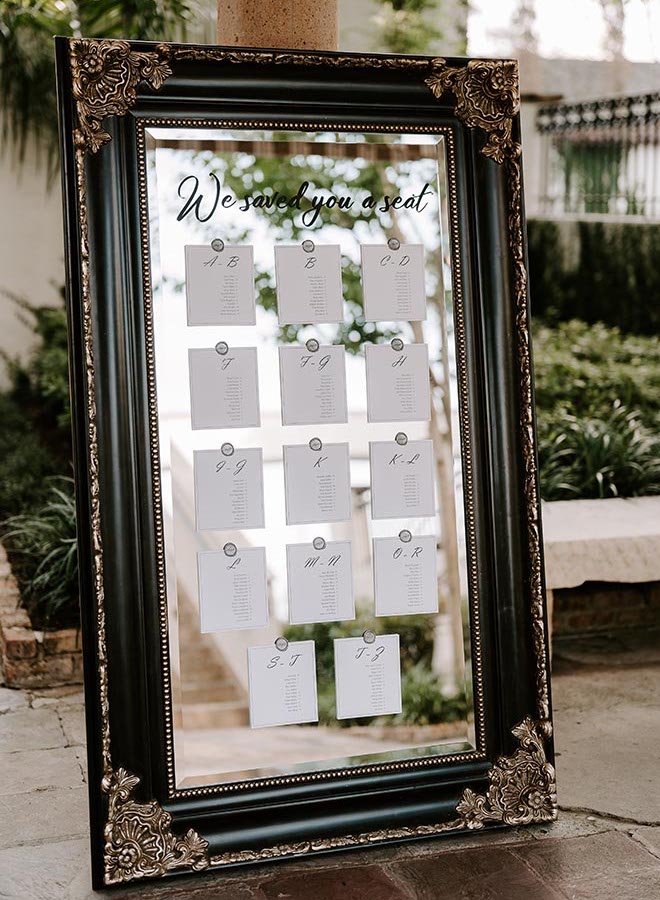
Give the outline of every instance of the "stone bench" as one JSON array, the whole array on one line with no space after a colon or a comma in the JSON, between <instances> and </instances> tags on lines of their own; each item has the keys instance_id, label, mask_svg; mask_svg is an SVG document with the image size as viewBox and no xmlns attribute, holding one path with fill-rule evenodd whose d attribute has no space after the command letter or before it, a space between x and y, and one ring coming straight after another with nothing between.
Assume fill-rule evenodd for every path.
<instances>
[{"instance_id":1,"label":"stone bench","mask_svg":"<svg viewBox=\"0 0 660 900\"><path fill-rule=\"evenodd\" d=\"M547 502L543 504L543 518L546 582L551 636L554 605L554 592L561 589L575 588L588 582L609 583L624 585L660 582L660 495L626 499L582 500ZM645 624L631 616L609 616L612 625ZM604 628L608 623L607 611L603 607L602 622ZM603 600L601 607L608 605Z\"/></svg>"}]
</instances>

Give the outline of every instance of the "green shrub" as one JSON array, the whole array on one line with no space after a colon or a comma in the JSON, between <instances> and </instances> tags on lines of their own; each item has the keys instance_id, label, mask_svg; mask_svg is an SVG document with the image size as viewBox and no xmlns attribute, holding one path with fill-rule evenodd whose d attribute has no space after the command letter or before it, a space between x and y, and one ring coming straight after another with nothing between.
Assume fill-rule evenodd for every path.
<instances>
[{"instance_id":1,"label":"green shrub","mask_svg":"<svg viewBox=\"0 0 660 900\"><path fill-rule=\"evenodd\" d=\"M65 463L71 456L71 427L66 314L62 305L43 307L34 306L13 295L9 295L20 311L21 319L33 329L38 341L26 364L4 355L11 383L10 395L41 433L45 442Z\"/></svg>"},{"instance_id":2,"label":"green shrub","mask_svg":"<svg viewBox=\"0 0 660 900\"><path fill-rule=\"evenodd\" d=\"M11 383L10 389L0 396L0 415L3 425L0 431L0 532L21 590L21 602L28 609L36 626L62 627L77 624L77 561L71 479L71 445L65 312L61 307L34 307L14 297L23 320L32 326L40 340L25 364L4 356Z\"/></svg>"},{"instance_id":3,"label":"green shrub","mask_svg":"<svg viewBox=\"0 0 660 900\"><path fill-rule=\"evenodd\" d=\"M590 323L603 322L627 332L652 335L660 333L660 267L656 264L660 254L660 229L656 224L538 219L528 221L528 240L531 302L534 315L550 321L562 321L578 318Z\"/></svg>"},{"instance_id":4,"label":"green shrub","mask_svg":"<svg viewBox=\"0 0 660 900\"><path fill-rule=\"evenodd\" d=\"M660 438L643 426L637 413L628 411L617 402L606 419L566 417L562 422L539 432L539 454L542 496L547 500L603 498L620 496L627 497L660 493Z\"/></svg>"},{"instance_id":5,"label":"green shrub","mask_svg":"<svg viewBox=\"0 0 660 900\"><path fill-rule=\"evenodd\" d=\"M32 511L13 516L4 522L5 536L13 551L15 572L20 583L22 604L27 608L34 626L39 628L74 626L78 624L78 579L76 541L76 515L72 478L57 478L49 481L47 498L43 505Z\"/></svg>"},{"instance_id":6,"label":"green shrub","mask_svg":"<svg viewBox=\"0 0 660 900\"><path fill-rule=\"evenodd\" d=\"M609 328L601 323L590 325L582 321L572 320L553 327L538 324L534 330L535 387L537 412L540 426L550 422L560 424L565 415L608 420L615 402L638 414L642 423L651 429L657 426L660 415L660 338L624 335L616 328Z\"/></svg>"},{"instance_id":7,"label":"green shrub","mask_svg":"<svg viewBox=\"0 0 660 900\"><path fill-rule=\"evenodd\" d=\"M552 328L544 324L535 329L536 402L538 426L541 493L545 500L576 499L653 494L660 492L660 343L659 338L628 335L599 323L592 325L574 320Z\"/></svg>"},{"instance_id":8,"label":"green shrub","mask_svg":"<svg viewBox=\"0 0 660 900\"><path fill-rule=\"evenodd\" d=\"M0 519L34 508L46 498L46 478L62 473L59 465L54 464L53 455L44 444L23 411L9 396L0 394L0 419L2 423L0 430Z\"/></svg>"},{"instance_id":9,"label":"green shrub","mask_svg":"<svg viewBox=\"0 0 660 900\"><path fill-rule=\"evenodd\" d=\"M33 355L29 372L35 396L43 403L42 412L47 414L56 425L59 435L69 441L71 428L66 315L62 307L35 309L36 333L42 339L41 351Z\"/></svg>"},{"instance_id":10,"label":"green shrub","mask_svg":"<svg viewBox=\"0 0 660 900\"><path fill-rule=\"evenodd\" d=\"M569 276L564 258L564 254L557 222L549 220L530 220L527 223L528 252L529 262L529 288L533 315L551 321L571 317L564 314L566 292L569 288Z\"/></svg>"}]
</instances>

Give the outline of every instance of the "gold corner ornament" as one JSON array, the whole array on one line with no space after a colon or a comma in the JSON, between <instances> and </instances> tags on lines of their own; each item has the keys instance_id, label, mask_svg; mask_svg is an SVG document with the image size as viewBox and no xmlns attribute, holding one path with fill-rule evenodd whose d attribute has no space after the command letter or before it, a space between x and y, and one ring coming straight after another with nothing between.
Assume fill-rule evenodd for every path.
<instances>
[{"instance_id":1,"label":"gold corner ornament","mask_svg":"<svg viewBox=\"0 0 660 900\"><path fill-rule=\"evenodd\" d=\"M511 138L513 121L520 109L517 61L511 60L469 60L465 66L451 68L442 57L431 61L431 73L424 81L438 101L449 90L456 98L455 113L468 127L480 129L486 133L487 141L481 152L500 165L506 158L520 156L521 146Z\"/></svg>"},{"instance_id":2,"label":"gold corner ornament","mask_svg":"<svg viewBox=\"0 0 660 900\"><path fill-rule=\"evenodd\" d=\"M191 828L181 837L174 836L171 831L171 816L155 801L140 803L134 800L132 794L141 779L121 768L104 776L101 787L108 795L108 818L104 833L104 881L109 885L132 881L136 879L161 876L174 869L185 868L200 871L209 867L208 842Z\"/></svg>"},{"instance_id":3,"label":"gold corner ornament","mask_svg":"<svg viewBox=\"0 0 660 900\"><path fill-rule=\"evenodd\" d=\"M547 760L544 747L543 727L528 717L511 731L518 740L520 746L511 756L498 758L488 774L489 786L486 794L478 794L466 787L456 808L457 818L443 823L385 829L374 832L314 839L256 850L235 851L211 857L210 866L216 867L304 856L310 853L332 850L340 850L372 845L388 841L429 837L453 831L481 830L489 823L502 823L512 827L554 821L557 817L557 793L554 767Z\"/></svg>"},{"instance_id":4,"label":"gold corner ornament","mask_svg":"<svg viewBox=\"0 0 660 900\"><path fill-rule=\"evenodd\" d=\"M529 716L511 731L520 744L511 756L498 758L488 773L489 788L485 794L478 794L469 788L465 789L456 808L457 817L447 822L387 829L359 834L319 838L255 850L239 850L209 857L208 842L191 829L182 838L171 834L171 816L155 801L140 804L131 797L140 780L122 768L105 776L102 785L109 798L109 812L105 833L105 883L111 885L143 878L159 877L176 868L186 868L196 871L232 865L303 856L322 851L347 849L407 838L423 838L460 830L480 831L491 822L517 826L554 821L557 816L557 793L554 767L547 760L544 747L543 728Z\"/></svg>"},{"instance_id":5,"label":"gold corner ornament","mask_svg":"<svg viewBox=\"0 0 660 900\"><path fill-rule=\"evenodd\" d=\"M108 115L124 115L137 101L136 85L145 81L155 90L160 88L172 72L160 45L157 52L133 50L129 42L120 40L74 39L70 45L70 58L72 82L72 93L77 105L78 126L75 132L76 145L94 153L111 139L109 133L103 130L102 122Z\"/></svg>"},{"instance_id":6,"label":"gold corner ornament","mask_svg":"<svg viewBox=\"0 0 660 900\"><path fill-rule=\"evenodd\" d=\"M462 827L473 830L483 828L487 822L499 822L512 826L541 823L554 820L557 816L557 799L555 769L547 760L544 747L545 724L536 723L529 717L512 729L512 734L518 739L520 746L511 757L499 757L489 773L489 787L486 795L479 795L466 787L456 810Z\"/></svg>"},{"instance_id":7,"label":"gold corner ornament","mask_svg":"<svg viewBox=\"0 0 660 900\"><path fill-rule=\"evenodd\" d=\"M144 81L157 91L172 73L170 62L174 60L197 60L227 63L322 66L337 68L359 68L370 67L429 72L424 81L438 100L449 90L456 98L455 114L469 127L479 128L487 134L487 141L482 153L501 164L506 157L520 155L520 144L512 140L512 123L520 108L517 61L470 59L465 66L451 67L444 58L428 60L402 57L343 55L327 56L294 52L225 50L211 47L179 47L161 43L151 51L134 50L127 40L80 39L71 40L70 51L73 95L77 105L78 121L76 143L93 153L111 138L101 125L106 116L125 114L137 101L137 85Z\"/></svg>"}]
</instances>

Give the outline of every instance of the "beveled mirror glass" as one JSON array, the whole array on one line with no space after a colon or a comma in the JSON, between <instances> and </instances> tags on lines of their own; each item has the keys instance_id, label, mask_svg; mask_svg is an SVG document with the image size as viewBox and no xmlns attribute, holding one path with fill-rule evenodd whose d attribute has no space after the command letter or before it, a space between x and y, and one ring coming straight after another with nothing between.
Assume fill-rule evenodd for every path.
<instances>
[{"instance_id":1,"label":"beveled mirror glass","mask_svg":"<svg viewBox=\"0 0 660 900\"><path fill-rule=\"evenodd\" d=\"M461 439L467 414L459 402L459 381L467 376L458 365L451 262L452 242L460 240L450 213L457 186L450 182L448 135L169 127L146 129L156 385L169 630L176 783L178 788L457 753L474 746L464 475L471 462ZM319 723L258 729L250 727L247 647L274 643L278 637L315 641ZM214 347L220 340L236 347L257 347L261 428L192 430L188 348ZM263 449L265 528L201 530L196 527L193 451L231 444ZM268 627L220 629L202 634L198 552L221 549L229 541L241 547L266 547L269 618ZM400 635L402 707L400 714L339 720L336 716L333 639L360 636L367 630ZM316 436L350 445L351 519L342 523L286 525L282 445L307 442ZM347 424L282 425L278 346L304 346L309 339L346 348L348 419ZM275 245L303 243L340 244L344 307L342 323L278 326L274 256ZM207 246L206 266L221 265L224 257L211 246L219 240L229 246L253 246L257 311L256 326L187 325L185 246ZM286 545L311 543L316 538L351 542L355 619L290 625L287 585ZM432 410L429 422L368 422L364 344L386 344L395 340L428 345ZM403 533L436 538L438 613L374 617L373 539ZM369 441L392 441L396 434L433 441L436 515L372 519ZM382 245L387 256L387 241L424 246L426 304L425 321L368 321L365 316L360 265L360 244ZM218 588L213 603L231 603Z\"/></svg>"}]
</instances>

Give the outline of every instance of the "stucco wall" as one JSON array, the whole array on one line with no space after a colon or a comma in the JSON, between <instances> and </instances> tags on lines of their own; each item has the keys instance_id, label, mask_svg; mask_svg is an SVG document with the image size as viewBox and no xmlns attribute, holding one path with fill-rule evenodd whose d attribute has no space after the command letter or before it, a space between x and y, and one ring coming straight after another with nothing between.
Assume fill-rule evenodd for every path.
<instances>
[{"instance_id":1,"label":"stucco wall","mask_svg":"<svg viewBox=\"0 0 660 900\"><path fill-rule=\"evenodd\" d=\"M64 283L64 272L60 190L58 180L48 190L43 163L36 159L34 152L30 151L20 167L7 153L0 157L0 196L2 200L2 213L0 217L0 351L24 358L33 341L32 331L20 321L16 305L6 296L6 292L17 294L38 305L56 304L59 300L58 288ZM6 384L5 366L0 363L0 387Z\"/></svg>"}]
</instances>

